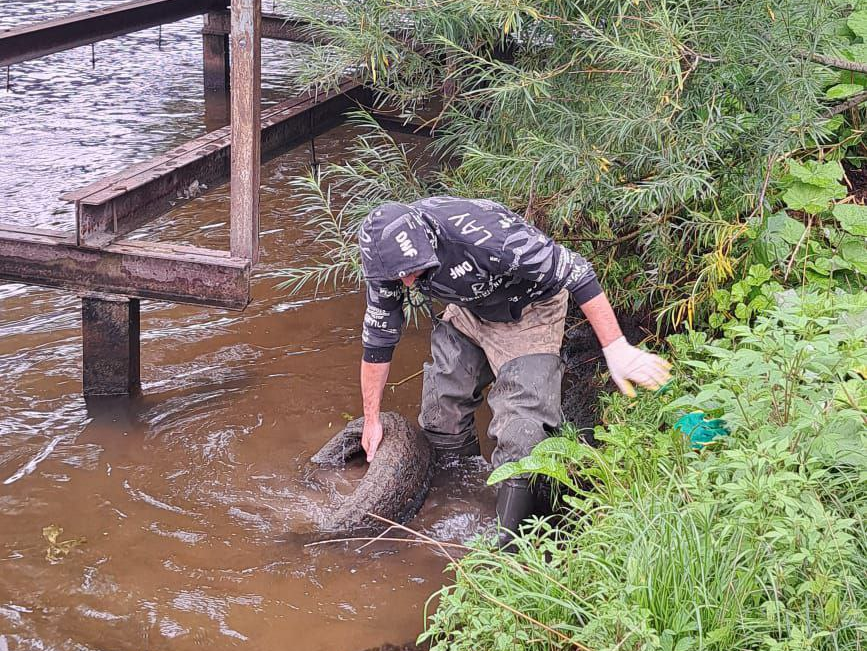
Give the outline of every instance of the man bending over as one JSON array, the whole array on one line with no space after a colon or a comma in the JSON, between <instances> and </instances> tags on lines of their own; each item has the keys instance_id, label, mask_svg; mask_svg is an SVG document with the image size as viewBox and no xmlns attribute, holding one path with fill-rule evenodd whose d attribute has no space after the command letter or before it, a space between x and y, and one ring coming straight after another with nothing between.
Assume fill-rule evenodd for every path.
<instances>
[{"instance_id":1,"label":"man bending over","mask_svg":"<svg viewBox=\"0 0 867 651\"><path fill-rule=\"evenodd\" d=\"M474 413L481 402L483 388L494 383L487 397L493 416L488 433L496 444L492 459L494 467L527 456L534 446L562 424L561 385L563 370L560 354L569 294L578 303L600 342L612 378L622 392L634 396L633 383L655 390L670 378L666 360L629 345L588 261L556 243L521 217L495 202L447 197L430 197L409 204L386 203L367 215L358 233L363 269L367 285L367 307L364 319L361 382L365 418L362 444L371 462L383 437L379 409L394 349L401 336L406 288L414 285L427 299L436 298L447 306L441 319L435 319L431 340L432 363L425 364L420 424L438 454L479 455ZM499 485L497 503L501 546L506 545L520 522L532 512L532 496L527 479L511 479Z\"/></svg>"}]
</instances>

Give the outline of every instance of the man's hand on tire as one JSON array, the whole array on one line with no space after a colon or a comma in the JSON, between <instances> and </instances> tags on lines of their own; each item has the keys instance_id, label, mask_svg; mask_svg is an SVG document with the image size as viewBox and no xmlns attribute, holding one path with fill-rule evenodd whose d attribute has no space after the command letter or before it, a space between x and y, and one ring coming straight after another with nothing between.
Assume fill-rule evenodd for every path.
<instances>
[{"instance_id":1,"label":"man's hand on tire","mask_svg":"<svg viewBox=\"0 0 867 651\"><path fill-rule=\"evenodd\" d=\"M670 363L658 356L647 352L629 344L623 335L602 349L612 378L621 392L631 397L635 397L634 383L647 389L656 390L663 386L670 378Z\"/></svg>"},{"instance_id":2,"label":"man's hand on tire","mask_svg":"<svg viewBox=\"0 0 867 651\"><path fill-rule=\"evenodd\" d=\"M378 414L376 418L365 418L364 423L362 437L362 446L366 453L368 462L372 462L383 437L382 424Z\"/></svg>"}]
</instances>

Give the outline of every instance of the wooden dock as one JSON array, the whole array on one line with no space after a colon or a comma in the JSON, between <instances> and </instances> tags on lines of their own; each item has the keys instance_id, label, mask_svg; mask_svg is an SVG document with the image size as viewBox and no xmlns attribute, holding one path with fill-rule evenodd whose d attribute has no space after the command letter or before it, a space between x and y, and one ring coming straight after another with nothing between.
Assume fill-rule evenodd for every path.
<instances>
[{"instance_id":1,"label":"wooden dock","mask_svg":"<svg viewBox=\"0 0 867 651\"><path fill-rule=\"evenodd\" d=\"M345 111L364 99L364 88L351 79L332 92L292 99L261 112L261 38L310 42L303 26L273 15L262 16L260 0L194 0L136 0L109 8L81 13L0 32L0 64L8 65L197 15L205 15L203 32L204 88L206 103L230 108L229 125L191 141L153 159L129 167L62 197L75 204L76 230L57 231L0 224L0 280L62 289L82 296L83 391L86 396L134 394L140 390L139 300L147 299L242 310L249 302L251 270L258 260L260 163L337 124ZM123 236L165 213L177 202L178 192L196 181L211 186L230 181L230 251L222 251L162 243L146 243L124 240Z\"/></svg>"}]
</instances>

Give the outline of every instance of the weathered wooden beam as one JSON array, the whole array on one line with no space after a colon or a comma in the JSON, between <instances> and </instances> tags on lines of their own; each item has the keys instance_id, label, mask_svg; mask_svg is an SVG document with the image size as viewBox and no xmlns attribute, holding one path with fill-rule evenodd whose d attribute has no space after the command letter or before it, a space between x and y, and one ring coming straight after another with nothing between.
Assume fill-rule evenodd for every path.
<instances>
[{"instance_id":1,"label":"weathered wooden beam","mask_svg":"<svg viewBox=\"0 0 867 651\"><path fill-rule=\"evenodd\" d=\"M137 394L140 390L140 304L138 299L111 295L88 294L82 297L82 376L83 392L85 396L113 396Z\"/></svg>"},{"instance_id":2,"label":"weathered wooden beam","mask_svg":"<svg viewBox=\"0 0 867 651\"><path fill-rule=\"evenodd\" d=\"M77 230L81 246L99 247L134 230L196 195L189 188L214 187L228 180L230 167L231 126L226 126L188 142L160 156L132 166L80 189L63 194L61 198L76 204ZM354 81L346 81L336 91L287 101L263 111L261 121L261 155L263 162L280 155L302 140L318 134L338 124L344 113L364 98L364 90Z\"/></svg>"},{"instance_id":3,"label":"weathered wooden beam","mask_svg":"<svg viewBox=\"0 0 867 651\"><path fill-rule=\"evenodd\" d=\"M262 14L261 25L261 38L265 39L321 45L329 44L331 40L326 37L312 37L309 28L309 23L299 20L273 14ZM212 35L229 34L231 30L230 12L226 11L216 11L210 13L202 33Z\"/></svg>"},{"instance_id":4,"label":"weathered wooden beam","mask_svg":"<svg viewBox=\"0 0 867 651\"><path fill-rule=\"evenodd\" d=\"M273 14L262 14L261 33L263 39L268 39L304 43L314 45L326 45L333 41L326 36L314 35L310 30L311 25L306 21ZM407 123L399 117L397 108L373 107L369 100L366 107L382 126L390 130L427 137L431 137L432 126L435 122L436 114L442 106L442 99L438 97L433 99L431 108L416 119ZM229 11L216 11L208 14L203 33L212 36L227 35L231 32L230 15ZM409 32L395 31L394 36L407 42L412 38ZM444 94L448 94L448 90L444 88ZM420 54L424 50L419 49Z\"/></svg>"},{"instance_id":5,"label":"weathered wooden beam","mask_svg":"<svg viewBox=\"0 0 867 651\"><path fill-rule=\"evenodd\" d=\"M208 132L229 124L230 61L229 34L214 34L203 30L202 38L203 44L203 86L205 105L205 122ZM211 12L204 16L204 23L206 28L215 13Z\"/></svg>"},{"instance_id":6,"label":"weathered wooden beam","mask_svg":"<svg viewBox=\"0 0 867 651\"><path fill-rule=\"evenodd\" d=\"M248 260L231 257L228 253L199 248L138 241L118 241L100 250L76 246L74 236L65 232L0 225L0 280L58 288L81 293L96 292L172 302L220 307L241 310L249 303L250 265Z\"/></svg>"},{"instance_id":7,"label":"weathered wooden beam","mask_svg":"<svg viewBox=\"0 0 867 651\"><path fill-rule=\"evenodd\" d=\"M259 255L259 204L261 153L261 0L233 0L231 6L231 31L230 36L231 64L231 123L230 212L230 251L233 256L248 259L255 265Z\"/></svg>"},{"instance_id":8,"label":"weathered wooden beam","mask_svg":"<svg viewBox=\"0 0 867 651\"><path fill-rule=\"evenodd\" d=\"M203 30L203 83L205 94L215 93L224 96L228 94L230 85L229 72L230 68L229 49L229 38L227 33L210 33ZM221 15L213 12L205 15L205 25L215 15Z\"/></svg>"},{"instance_id":9,"label":"weathered wooden beam","mask_svg":"<svg viewBox=\"0 0 867 651\"><path fill-rule=\"evenodd\" d=\"M102 9L77 13L64 17L0 31L0 67L32 59L179 20L195 15L226 8L227 0L134 0Z\"/></svg>"}]
</instances>

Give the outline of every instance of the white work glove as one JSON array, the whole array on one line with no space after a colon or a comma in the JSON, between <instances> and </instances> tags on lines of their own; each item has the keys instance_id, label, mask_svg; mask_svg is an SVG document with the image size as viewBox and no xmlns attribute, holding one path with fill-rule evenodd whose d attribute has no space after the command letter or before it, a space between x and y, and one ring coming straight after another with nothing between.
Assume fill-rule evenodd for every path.
<instances>
[{"instance_id":1,"label":"white work glove","mask_svg":"<svg viewBox=\"0 0 867 651\"><path fill-rule=\"evenodd\" d=\"M633 398L636 394L632 382L647 389L656 390L666 383L670 378L669 370L671 366L667 361L656 355L649 353L629 344L623 335L602 349L612 378L622 393Z\"/></svg>"}]
</instances>

